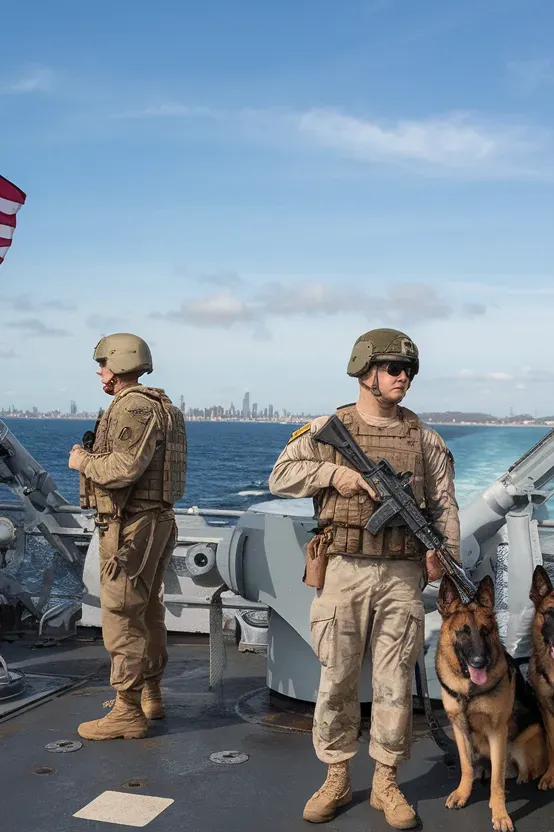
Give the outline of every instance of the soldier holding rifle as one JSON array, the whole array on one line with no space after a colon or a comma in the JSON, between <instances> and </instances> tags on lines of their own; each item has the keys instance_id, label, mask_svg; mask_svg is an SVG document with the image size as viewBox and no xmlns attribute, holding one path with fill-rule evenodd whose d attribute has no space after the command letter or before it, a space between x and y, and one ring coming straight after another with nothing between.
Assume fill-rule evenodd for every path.
<instances>
[{"instance_id":1,"label":"soldier holding rifle","mask_svg":"<svg viewBox=\"0 0 554 832\"><path fill-rule=\"evenodd\" d=\"M438 580L443 573L443 561L397 518L374 535L365 526L380 506L379 497L370 484L335 448L318 440L316 435L330 418L322 416L294 433L275 464L269 483L273 495L314 498L318 532L308 546L305 582L319 588L312 604L310 618L313 648L321 664L321 677L314 717L313 740L317 757L329 767L324 785L307 801L303 818L314 823L330 820L338 808L352 801L348 761L355 755L360 721L358 688L361 665L367 644L371 652L373 693L370 756L376 761L371 793L371 806L384 812L387 822L396 829L410 829L418 824L417 816L397 785L397 766L410 756L412 717L411 691L414 669L424 641L424 611L421 593L428 580ZM455 559L459 558L459 512L455 497L453 459L440 434L420 422L416 414L400 405L419 369L418 348L408 336L398 330L376 329L362 335L355 343L347 371L360 382L358 402L338 408L336 414L363 452L373 461L387 460L397 472L412 472L410 487L418 507L426 511Z\"/></svg>"}]
</instances>

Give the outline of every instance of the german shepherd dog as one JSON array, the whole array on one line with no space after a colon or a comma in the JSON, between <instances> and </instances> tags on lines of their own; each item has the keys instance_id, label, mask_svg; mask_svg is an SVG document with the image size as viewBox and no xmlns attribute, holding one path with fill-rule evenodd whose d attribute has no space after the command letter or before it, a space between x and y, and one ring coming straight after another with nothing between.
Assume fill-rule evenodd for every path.
<instances>
[{"instance_id":1,"label":"german shepherd dog","mask_svg":"<svg viewBox=\"0 0 554 832\"><path fill-rule=\"evenodd\" d=\"M539 788L544 790L554 788L554 591L552 583L543 566L537 566L534 571L530 596L535 606L535 615L532 631L532 654L529 669L529 680L537 698L545 728L548 748L548 767L539 783Z\"/></svg>"},{"instance_id":2,"label":"german shepherd dog","mask_svg":"<svg viewBox=\"0 0 554 832\"><path fill-rule=\"evenodd\" d=\"M473 760L476 755L491 761L491 789L489 805L492 811L493 830L512 831L513 825L505 806L505 783L507 762L515 762L518 772L518 784L543 775L547 765L546 742L538 711L525 723L514 709L516 686L516 670L514 662L505 651L500 640L494 609L494 586L491 578L487 575L480 583L473 599L467 604L462 603L459 593L449 577L443 578L439 591L438 608L443 620L436 655L436 670L445 711L452 725L461 765L461 778L458 788L446 799L447 808L463 808L470 797L474 778Z\"/></svg>"}]
</instances>

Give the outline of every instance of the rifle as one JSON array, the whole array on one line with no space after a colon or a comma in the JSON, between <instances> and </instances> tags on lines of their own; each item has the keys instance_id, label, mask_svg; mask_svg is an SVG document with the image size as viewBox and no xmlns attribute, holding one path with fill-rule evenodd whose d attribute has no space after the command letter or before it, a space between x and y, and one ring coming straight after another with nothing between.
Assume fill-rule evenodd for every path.
<instances>
[{"instance_id":1,"label":"rifle","mask_svg":"<svg viewBox=\"0 0 554 832\"><path fill-rule=\"evenodd\" d=\"M90 453L92 452L99 424L104 412L100 407L96 421L95 426L93 431L89 430L85 432L82 438L82 447Z\"/></svg>"},{"instance_id":2,"label":"rifle","mask_svg":"<svg viewBox=\"0 0 554 832\"><path fill-rule=\"evenodd\" d=\"M436 529L418 506L413 494L410 483L412 472L399 473L385 460L375 463L362 450L338 416L334 413L322 428L314 434L314 439L334 448L355 468L372 487L382 502L378 509L373 513L365 527L368 532L375 535L385 526L404 525L425 545L427 550L436 550L438 558L445 572L454 582L465 604L475 595L476 588L444 543L444 538Z\"/></svg>"}]
</instances>

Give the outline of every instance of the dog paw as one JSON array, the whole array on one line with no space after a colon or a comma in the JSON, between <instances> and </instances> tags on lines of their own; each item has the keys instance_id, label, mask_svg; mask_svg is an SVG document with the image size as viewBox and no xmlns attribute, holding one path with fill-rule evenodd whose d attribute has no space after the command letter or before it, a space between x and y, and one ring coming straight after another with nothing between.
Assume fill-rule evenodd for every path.
<instances>
[{"instance_id":1,"label":"dog paw","mask_svg":"<svg viewBox=\"0 0 554 832\"><path fill-rule=\"evenodd\" d=\"M539 783L539 789L546 790L554 788L554 769L548 769L542 777Z\"/></svg>"},{"instance_id":2,"label":"dog paw","mask_svg":"<svg viewBox=\"0 0 554 832\"><path fill-rule=\"evenodd\" d=\"M517 780L517 784L520 785L527 783L532 779L533 779L529 772L521 771L518 774Z\"/></svg>"},{"instance_id":3,"label":"dog paw","mask_svg":"<svg viewBox=\"0 0 554 832\"><path fill-rule=\"evenodd\" d=\"M470 796L470 793L462 790L459 788L452 792L449 796L446 801L446 808L453 809L458 809L463 808L466 804Z\"/></svg>"},{"instance_id":4,"label":"dog paw","mask_svg":"<svg viewBox=\"0 0 554 832\"><path fill-rule=\"evenodd\" d=\"M505 810L502 810L496 813L493 812L492 818L492 822L493 828L497 832L513 832L514 828L512 821L509 816Z\"/></svg>"}]
</instances>

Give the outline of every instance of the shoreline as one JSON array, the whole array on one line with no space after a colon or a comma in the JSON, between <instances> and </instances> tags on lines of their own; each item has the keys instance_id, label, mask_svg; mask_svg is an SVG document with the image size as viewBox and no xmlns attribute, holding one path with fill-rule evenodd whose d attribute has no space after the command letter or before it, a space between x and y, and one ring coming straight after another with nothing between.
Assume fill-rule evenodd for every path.
<instances>
[{"instance_id":1,"label":"shoreline","mask_svg":"<svg viewBox=\"0 0 554 832\"><path fill-rule=\"evenodd\" d=\"M523 428L543 428L546 430L554 430L554 425L548 425L540 423L496 423L464 422L448 422L430 421L425 424L441 426L450 426L454 427L463 426L499 428L510 428L514 427Z\"/></svg>"},{"instance_id":2,"label":"shoreline","mask_svg":"<svg viewBox=\"0 0 554 832\"><path fill-rule=\"evenodd\" d=\"M422 419L427 425L435 426L505 428L543 428L547 430L554 430L554 425L550 424L522 422L507 423L481 422L470 422L460 421L456 422L428 421ZM306 424L316 418L315 416L291 420L271 419L185 419L186 424L194 423L255 424L276 424L293 426ZM97 417L87 416L11 416L0 416L1 420L44 421L90 421L95 421Z\"/></svg>"}]
</instances>

